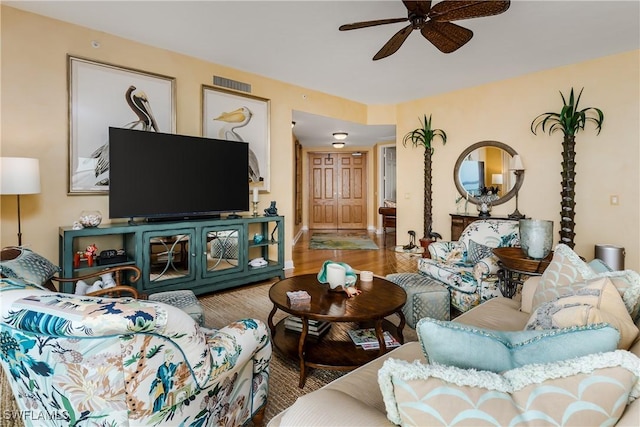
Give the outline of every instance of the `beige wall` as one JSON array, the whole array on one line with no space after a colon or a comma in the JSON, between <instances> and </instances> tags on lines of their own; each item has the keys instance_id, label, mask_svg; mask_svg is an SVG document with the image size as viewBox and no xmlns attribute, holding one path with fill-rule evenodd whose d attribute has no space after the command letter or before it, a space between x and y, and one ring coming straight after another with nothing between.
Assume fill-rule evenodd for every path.
<instances>
[{"instance_id":1,"label":"beige wall","mask_svg":"<svg viewBox=\"0 0 640 427\"><path fill-rule=\"evenodd\" d=\"M433 114L433 126L447 131L448 141L444 146L438 141L435 147L433 178L434 229L448 239L450 235L450 213L456 212L455 199L458 195L453 182L453 168L459 154L471 144L485 140L496 140L512 146L522 157L526 171L519 199L519 210L530 218L554 220L555 240L557 244L559 224L562 138L562 133L532 135L530 128L531 121L543 112L560 110L562 103L559 91L567 94L570 88L585 88L580 104L581 108L598 107L605 113L603 131L597 135L592 124L576 136L576 252L588 259L594 258L594 244L605 243L626 247L626 268L640 269L640 228L640 180L639 171L640 147L639 50L472 88L401 104L397 110L397 134L400 142L402 136L419 125L418 116ZM405 148L398 144L398 200L398 237L402 242L411 228L422 233L422 159L413 148ZM493 208L496 214L508 214L515 209L515 200ZM620 205L610 206L610 195L619 195Z\"/></svg>"},{"instance_id":2,"label":"beige wall","mask_svg":"<svg viewBox=\"0 0 640 427\"><path fill-rule=\"evenodd\" d=\"M530 121L540 113L558 109L561 101L557 90L586 87L581 105L600 107L606 114L604 129L597 137L591 127L577 136L577 181L576 250L591 259L595 242L617 244L627 248L627 268L640 269L639 232L640 188L639 51L632 52L401 104L369 106L127 40L103 33L2 6L1 11L2 50L1 97L1 156L37 157L41 160L42 194L22 197L23 242L53 261L58 259L57 232L59 226L71 224L83 209L97 209L108 215L108 199L104 196L67 196L68 128L66 54L176 77L177 84L177 133L199 135L201 131L201 84L211 84L212 76L216 75L251 83L254 95L271 99L271 194L261 196L261 208L276 199L279 212L287 218L286 239L289 243L293 237L293 148L290 123L293 109L359 123L380 124L397 124L398 142L404 134L418 125L418 116L432 113L435 126L446 130L449 137L447 146L437 145L434 160L434 229L448 237L450 225L449 213L455 212L456 190L451 176L456 157L468 146L481 140L492 139L509 144L522 155L527 169L520 199L520 210L529 216L555 220L558 227L561 134L533 136L529 130ZM398 151L398 238L401 243L409 229L422 230L422 154L400 145ZM15 197L2 196L0 246L15 244L17 228ZM369 154L369 194L374 194L374 149ZM378 224L376 197L370 197L369 224ZM496 213L510 213L515 206L512 202L495 208ZM610 206L608 197L614 193L620 197L620 206ZM285 260L291 260L292 247L286 245ZM92 39L101 42L99 50L91 47Z\"/></svg>"},{"instance_id":3,"label":"beige wall","mask_svg":"<svg viewBox=\"0 0 640 427\"><path fill-rule=\"evenodd\" d=\"M211 84L213 74L252 84L253 95L271 99L271 193L260 195L261 209L267 207L270 200L277 200L279 213L286 217L286 241L292 241L293 231L293 197L293 148L290 123L294 109L366 124L368 111L365 105L182 55L133 42L114 36L3 6L1 10L2 52L1 156L37 157L41 160L42 194L21 197L23 242L56 263L58 258L58 227L71 224L83 209L99 209L106 218L108 214L108 198L104 196L67 196L68 140L67 54L175 77L177 93L177 133L200 136L201 130L201 84ZM0 245L5 246L17 243L16 201L14 196L2 196ZM291 260L291 245L286 245L285 260ZM100 41L101 47L97 50L90 45L92 40Z\"/></svg>"}]
</instances>

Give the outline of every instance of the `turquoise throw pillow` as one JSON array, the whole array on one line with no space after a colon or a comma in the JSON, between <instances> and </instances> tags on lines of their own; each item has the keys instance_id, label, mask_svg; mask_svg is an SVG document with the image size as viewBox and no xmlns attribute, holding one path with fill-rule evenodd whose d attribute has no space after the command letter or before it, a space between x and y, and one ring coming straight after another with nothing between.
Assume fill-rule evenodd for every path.
<instances>
[{"instance_id":1,"label":"turquoise throw pillow","mask_svg":"<svg viewBox=\"0 0 640 427\"><path fill-rule=\"evenodd\" d=\"M30 283L38 285L42 285L54 276L55 274L60 272L60 268L41 256L28 249L15 247L22 252L14 259L0 262L0 272L4 277L22 279Z\"/></svg>"},{"instance_id":2,"label":"turquoise throw pillow","mask_svg":"<svg viewBox=\"0 0 640 427\"><path fill-rule=\"evenodd\" d=\"M511 331L498 331L471 327L459 323L435 320L430 318L423 318L417 323L416 330L425 356L429 362L453 366L464 369L474 369L490 371L498 373L533 363L548 363L582 356L594 353L612 351L616 350L620 335L618 331L610 325L602 323L592 325L549 330Z\"/></svg>"}]
</instances>

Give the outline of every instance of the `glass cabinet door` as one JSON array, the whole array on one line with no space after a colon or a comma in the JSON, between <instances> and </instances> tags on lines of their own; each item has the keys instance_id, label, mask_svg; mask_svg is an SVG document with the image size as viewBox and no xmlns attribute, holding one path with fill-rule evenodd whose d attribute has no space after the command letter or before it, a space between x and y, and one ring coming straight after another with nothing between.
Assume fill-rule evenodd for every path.
<instances>
[{"instance_id":1,"label":"glass cabinet door","mask_svg":"<svg viewBox=\"0 0 640 427\"><path fill-rule=\"evenodd\" d=\"M226 227L208 228L204 230L206 244L206 248L203 254L206 258L206 274L214 273L242 271L245 265L242 236L242 226L236 225Z\"/></svg>"},{"instance_id":2,"label":"glass cabinet door","mask_svg":"<svg viewBox=\"0 0 640 427\"><path fill-rule=\"evenodd\" d=\"M154 285L167 284L171 281L182 281L186 278L195 278L195 266L191 255L194 250L194 233L192 228L188 230L168 230L157 233L145 233L144 243L145 257L146 262L143 271L145 282Z\"/></svg>"}]
</instances>

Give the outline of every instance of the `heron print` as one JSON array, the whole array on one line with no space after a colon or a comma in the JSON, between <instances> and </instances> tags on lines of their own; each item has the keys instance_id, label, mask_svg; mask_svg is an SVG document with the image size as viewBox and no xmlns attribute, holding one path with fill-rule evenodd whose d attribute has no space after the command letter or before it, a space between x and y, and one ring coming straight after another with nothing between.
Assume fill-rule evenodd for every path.
<instances>
[{"instance_id":1,"label":"heron print","mask_svg":"<svg viewBox=\"0 0 640 427\"><path fill-rule=\"evenodd\" d=\"M239 133L243 127L247 126L253 117L253 113L246 105L235 110L228 112L224 112L212 120L217 121L225 122L218 132L218 137L225 140L245 142L243 138ZM264 180L260 173L260 167L257 157L249 142L249 176L250 182L256 183Z\"/></svg>"}]
</instances>

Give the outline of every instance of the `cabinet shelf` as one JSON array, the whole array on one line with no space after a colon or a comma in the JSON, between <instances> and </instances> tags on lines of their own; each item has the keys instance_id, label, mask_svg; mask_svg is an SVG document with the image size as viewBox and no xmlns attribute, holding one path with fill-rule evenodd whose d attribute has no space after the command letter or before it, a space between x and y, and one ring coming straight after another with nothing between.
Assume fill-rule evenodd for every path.
<instances>
[{"instance_id":1,"label":"cabinet shelf","mask_svg":"<svg viewBox=\"0 0 640 427\"><path fill-rule=\"evenodd\" d=\"M67 227L59 227L59 259L63 277L76 277L97 270L120 265L136 265L142 272L142 277L135 285L138 290L147 294L170 290L191 289L196 295L238 286L275 277L284 278L284 220L284 216L270 217L251 217L232 219L209 219L185 221L130 224L112 224L77 230ZM124 249L127 256L127 262L88 266L85 259L78 268L73 266L73 254L94 242L100 250L109 249ZM247 263L254 257L262 257L268 261L266 266L254 268ZM257 244L250 239L256 232L269 237L274 233L274 240L263 241ZM62 283L62 292L73 293L72 284Z\"/></svg>"},{"instance_id":2,"label":"cabinet shelf","mask_svg":"<svg viewBox=\"0 0 640 427\"><path fill-rule=\"evenodd\" d=\"M79 267L74 267L73 270L74 275L84 275L97 270L103 270L107 268L129 265L134 265L136 264L134 259L129 259L126 261L108 264L98 264L96 261L91 267L86 260L81 260Z\"/></svg>"},{"instance_id":3,"label":"cabinet shelf","mask_svg":"<svg viewBox=\"0 0 640 427\"><path fill-rule=\"evenodd\" d=\"M248 244L249 247L268 247L274 245L278 245L279 243L278 241L270 242L272 241L267 242L255 243L251 239Z\"/></svg>"}]
</instances>

